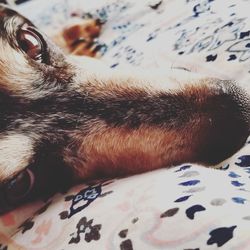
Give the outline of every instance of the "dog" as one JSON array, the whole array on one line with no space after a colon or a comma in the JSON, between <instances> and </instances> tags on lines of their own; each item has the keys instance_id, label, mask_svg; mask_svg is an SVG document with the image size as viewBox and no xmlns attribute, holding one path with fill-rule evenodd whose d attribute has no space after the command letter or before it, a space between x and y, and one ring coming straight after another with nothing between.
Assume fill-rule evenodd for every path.
<instances>
[{"instance_id":1,"label":"dog","mask_svg":"<svg viewBox=\"0 0 250 250\"><path fill-rule=\"evenodd\" d=\"M249 119L250 103L248 94L232 81L205 77L180 69L165 69L161 72L141 72L130 70L123 72L108 68L96 59L90 58L80 59L67 55L42 33L27 19L5 5L0 5L0 212L3 213L25 202L50 195L56 192L66 189L78 181L87 181L94 178L119 177L142 173L187 162L203 164L207 166L217 164L237 151L244 143L249 133ZM93 21L88 30L95 30L94 35L85 34L89 39L81 39L76 43L70 39L72 30L65 30L64 47L67 52L82 51L73 46L88 42L88 46L84 46L85 54L94 55L89 52L92 48L93 40L100 32L102 24ZM81 29L86 32L84 23Z\"/></svg>"}]
</instances>

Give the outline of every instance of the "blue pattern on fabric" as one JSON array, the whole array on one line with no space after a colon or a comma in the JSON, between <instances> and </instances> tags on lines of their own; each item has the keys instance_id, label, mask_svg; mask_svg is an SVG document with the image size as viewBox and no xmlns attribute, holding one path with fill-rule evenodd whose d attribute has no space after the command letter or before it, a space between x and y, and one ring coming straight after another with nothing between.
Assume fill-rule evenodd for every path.
<instances>
[{"instance_id":1,"label":"blue pattern on fabric","mask_svg":"<svg viewBox=\"0 0 250 250\"><path fill-rule=\"evenodd\" d=\"M200 205L196 205L192 206L190 208L186 209L186 215L189 219L193 220L195 216L196 213L198 212L205 211L206 209L204 206Z\"/></svg>"},{"instance_id":2,"label":"blue pattern on fabric","mask_svg":"<svg viewBox=\"0 0 250 250\"><path fill-rule=\"evenodd\" d=\"M200 180L192 180L188 181L179 183L179 185L186 186L193 186L198 184L199 182L200 184Z\"/></svg>"},{"instance_id":3,"label":"blue pattern on fabric","mask_svg":"<svg viewBox=\"0 0 250 250\"><path fill-rule=\"evenodd\" d=\"M238 181L231 181L231 184L237 187L244 186L245 184L246 183L242 183Z\"/></svg>"},{"instance_id":4,"label":"blue pattern on fabric","mask_svg":"<svg viewBox=\"0 0 250 250\"><path fill-rule=\"evenodd\" d=\"M245 204L246 200L245 198L237 197L232 197L232 200L236 203L241 204Z\"/></svg>"},{"instance_id":5,"label":"blue pattern on fabric","mask_svg":"<svg viewBox=\"0 0 250 250\"><path fill-rule=\"evenodd\" d=\"M190 195L186 196L184 196L179 198L174 201L175 202L182 202L187 200L192 196Z\"/></svg>"},{"instance_id":6,"label":"blue pattern on fabric","mask_svg":"<svg viewBox=\"0 0 250 250\"><path fill-rule=\"evenodd\" d=\"M91 186L86 188L77 193L72 200L72 205L71 203L70 211L68 217L69 218L76 214L80 212L88 206L96 199L101 195L102 189L101 184L100 184L96 186ZM80 206L79 207L79 203L80 205L82 201L83 204Z\"/></svg>"},{"instance_id":7,"label":"blue pattern on fabric","mask_svg":"<svg viewBox=\"0 0 250 250\"><path fill-rule=\"evenodd\" d=\"M183 166L182 166L177 170L174 172L180 172L191 168L191 165L185 165Z\"/></svg>"},{"instance_id":8,"label":"blue pattern on fabric","mask_svg":"<svg viewBox=\"0 0 250 250\"><path fill-rule=\"evenodd\" d=\"M242 177L234 172L230 171L231 172L227 175L232 178L235 178Z\"/></svg>"},{"instance_id":9,"label":"blue pattern on fabric","mask_svg":"<svg viewBox=\"0 0 250 250\"><path fill-rule=\"evenodd\" d=\"M238 156L238 161L234 163L238 166L243 167L250 167L250 155L243 155L239 157Z\"/></svg>"},{"instance_id":10,"label":"blue pattern on fabric","mask_svg":"<svg viewBox=\"0 0 250 250\"><path fill-rule=\"evenodd\" d=\"M227 243L229 240L233 238L233 233L237 226L235 225L236 226L228 227L223 227L212 230L209 234L212 236L208 239L207 243L208 245L217 244L218 247L220 247Z\"/></svg>"}]
</instances>

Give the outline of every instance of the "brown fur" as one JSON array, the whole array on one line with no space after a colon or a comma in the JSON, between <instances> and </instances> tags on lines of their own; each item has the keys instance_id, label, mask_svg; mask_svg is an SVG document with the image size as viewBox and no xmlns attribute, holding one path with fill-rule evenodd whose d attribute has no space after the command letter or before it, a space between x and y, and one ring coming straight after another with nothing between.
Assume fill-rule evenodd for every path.
<instances>
[{"instance_id":1,"label":"brown fur","mask_svg":"<svg viewBox=\"0 0 250 250\"><path fill-rule=\"evenodd\" d=\"M54 41L62 48L66 51L64 52L70 53L74 55L83 55L93 57L96 55L94 40L94 39L100 35L101 29L101 25L99 21L97 20L92 19L88 19L83 21L79 21L78 20L76 24L71 24L64 28L62 32L58 34L54 37Z\"/></svg>"},{"instance_id":2,"label":"brown fur","mask_svg":"<svg viewBox=\"0 0 250 250\"><path fill-rule=\"evenodd\" d=\"M67 56L48 39L37 31L33 24L14 11L0 4L0 213L32 199L54 193L71 185L77 180L84 180L99 177L125 176L188 162L201 163L207 165L216 164L225 159L235 152L244 144L249 132L249 121L250 105L249 96L232 81L209 78L181 70L165 69L161 73L148 71L140 73L139 69L120 72L104 66L93 59L78 59ZM94 20L89 20L81 25L74 25L65 29L60 39L55 39L69 53L95 55L93 48L94 38L100 33L101 23ZM26 172L33 173L35 182L29 183L26 195L16 197L12 194L18 191L20 182L30 180ZM40 47L28 53L32 42L27 41L27 33L32 36ZM80 38L85 42L75 43Z\"/></svg>"},{"instance_id":3,"label":"brown fur","mask_svg":"<svg viewBox=\"0 0 250 250\"><path fill-rule=\"evenodd\" d=\"M76 176L82 177L92 178L98 176L114 176L122 176L140 173L156 169L166 166L175 165L184 161L192 161L194 152L189 146L182 134L177 131L164 131L163 129L146 127L141 127L138 129L134 130L123 128L101 128L94 132L90 133L85 137L81 137L81 135L77 135L72 139L76 141L77 149L73 146L73 153L72 149L68 148L65 153L65 160L69 165L75 166Z\"/></svg>"}]
</instances>

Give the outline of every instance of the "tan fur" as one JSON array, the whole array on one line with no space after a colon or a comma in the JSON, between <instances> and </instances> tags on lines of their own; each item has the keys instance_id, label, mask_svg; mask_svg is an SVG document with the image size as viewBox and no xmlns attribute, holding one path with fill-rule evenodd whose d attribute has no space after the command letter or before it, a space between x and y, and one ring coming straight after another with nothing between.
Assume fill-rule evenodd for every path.
<instances>
[{"instance_id":1,"label":"tan fur","mask_svg":"<svg viewBox=\"0 0 250 250\"><path fill-rule=\"evenodd\" d=\"M41 75L37 72L35 72L33 68L30 67L27 61L24 56L20 53L11 48L9 44L0 40L0 51L1 55L0 66L0 85L1 89L5 89L8 92L15 94L25 94L33 92L33 91L30 85L33 79L37 79L37 81L41 81ZM10 62L12 63L5 63Z\"/></svg>"},{"instance_id":2,"label":"tan fur","mask_svg":"<svg viewBox=\"0 0 250 250\"><path fill-rule=\"evenodd\" d=\"M32 141L33 140L28 137L24 135L20 134L11 133L0 137L0 155L4 157L0 157L0 165L1 169L0 174L0 181L11 178L13 176L17 173L24 169L30 162L34 154L34 146Z\"/></svg>"},{"instance_id":3,"label":"tan fur","mask_svg":"<svg viewBox=\"0 0 250 250\"><path fill-rule=\"evenodd\" d=\"M156 169L164 166L168 167L174 164L178 164L184 160L192 160L194 157L194 148L190 147L191 136L187 130L185 134L178 131L168 131L160 128L144 127L134 130L123 128L110 128L100 126L99 130L97 128L92 132L88 133L87 137L81 137L81 135L75 135L73 138L77 146L74 145L73 149L74 153L69 147L65 153L65 159L70 165L74 166L76 172L76 176L80 178L89 178L97 176L118 176L134 174ZM83 159L82 161L78 159Z\"/></svg>"}]
</instances>

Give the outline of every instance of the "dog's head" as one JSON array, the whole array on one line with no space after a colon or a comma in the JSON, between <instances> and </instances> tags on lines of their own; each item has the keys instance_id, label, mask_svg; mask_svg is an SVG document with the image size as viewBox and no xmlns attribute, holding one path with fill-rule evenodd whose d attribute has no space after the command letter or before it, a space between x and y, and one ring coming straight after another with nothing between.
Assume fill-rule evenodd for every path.
<instances>
[{"instance_id":1,"label":"dog's head","mask_svg":"<svg viewBox=\"0 0 250 250\"><path fill-rule=\"evenodd\" d=\"M0 213L38 196L47 195L68 187L76 177L89 178L96 176L99 170L101 175L133 174L169 165L178 164L186 161L206 163L218 163L231 155L242 146L249 132L249 97L230 81L224 81L197 77L188 81L186 75L176 73L163 80L169 79L168 86L162 86L162 78L156 83L158 76L151 81L152 85L142 86L151 79L141 80L130 72L128 76L110 74L111 76L105 76L107 68L101 73L99 66L78 66L68 58L27 19L3 5L0 5ZM175 81L176 75L184 77ZM96 70L97 74L91 73L92 68ZM147 169L148 159L152 163ZM198 87L192 83L198 83ZM81 169L82 173L76 171Z\"/></svg>"},{"instance_id":2,"label":"dog's head","mask_svg":"<svg viewBox=\"0 0 250 250\"><path fill-rule=\"evenodd\" d=\"M60 167L60 176L54 176L55 171L49 171L52 169L56 169L61 161L58 157L54 149L61 150L54 146L61 143L59 139L65 136L60 132L60 128L53 131L52 127L58 125L59 123L64 124L60 117L64 115L54 112L59 107L55 107L55 100L61 98L63 92L67 91L68 86L74 76L72 66L67 62L62 52L55 46L42 34L41 34L31 22L13 10L8 8L4 5L0 5L0 212L17 205L22 201L29 198L32 195L36 195L45 184L50 190L50 185L58 186L58 179L66 177L68 173L64 173ZM38 173L41 170L36 166L40 164L49 167ZM39 175L40 181L33 181ZM63 103L57 105L63 106Z\"/></svg>"}]
</instances>

